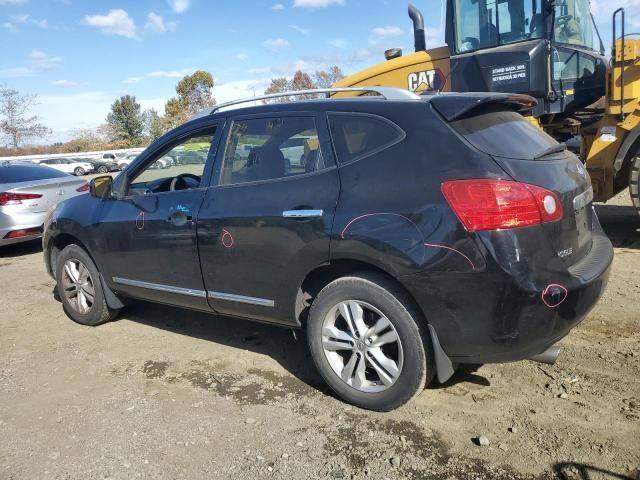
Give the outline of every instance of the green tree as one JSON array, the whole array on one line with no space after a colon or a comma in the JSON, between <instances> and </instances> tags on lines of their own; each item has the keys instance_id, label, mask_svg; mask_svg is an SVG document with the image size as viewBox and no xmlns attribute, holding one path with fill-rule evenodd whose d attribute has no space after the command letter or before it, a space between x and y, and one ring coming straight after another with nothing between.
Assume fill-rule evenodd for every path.
<instances>
[{"instance_id":1,"label":"green tree","mask_svg":"<svg viewBox=\"0 0 640 480\"><path fill-rule=\"evenodd\" d=\"M165 107L164 125L167 129L172 128L183 123L196 113L204 109L214 106L216 103L211 90L215 83L213 77L209 72L199 70L190 75L187 75L180 80L176 86L177 97L173 97L166 102Z\"/></svg>"},{"instance_id":2,"label":"green tree","mask_svg":"<svg viewBox=\"0 0 640 480\"><path fill-rule=\"evenodd\" d=\"M125 148L138 146L143 143L144 119L140 105L136 100L135 96L125 95L115 101L111 106L111 110L106 119L109 131L109 135L112 142L118 146Z\"/></svg>"},{"instance_id":3,"label":"green tree","mask_svg":"<svg viewBox=\"0 0 640 480\"><path fill-rule=\"evenodd\" d=\"M313 76L314 83L317 88L329 88L333 85L338 81L344 78L344 75L342 71L339 67L334 65L327 70L320 70L315 72Z\"/></svg>"},{"instance_id":4,"label":"green tree","mask_svg":"<svg viewBox=\"0 0 640 480\"><path fill-rule=\"evenodd\" d=\"M163 119L154 108L144 111L145 123L145 131L147 136L149 137L150 141L154 141L161 136L164 132L164 128Z\"/></svg>"},{"instance_id":5,"label":"green tree","mask_svg":"<svg viewBox=\"0 0 640 480\"><path fill-rule=\"evenodd\" d=\"M51 134L51 130L39 122L38 116L29 116L29 111L37 102L37 95L22 95L16 90L5 85L0 87L0 133L8 140L8 144L13 148L17 148L24 144L28 139L36 137L41 138L45 137Z\"/></svg>"}]
</instances>

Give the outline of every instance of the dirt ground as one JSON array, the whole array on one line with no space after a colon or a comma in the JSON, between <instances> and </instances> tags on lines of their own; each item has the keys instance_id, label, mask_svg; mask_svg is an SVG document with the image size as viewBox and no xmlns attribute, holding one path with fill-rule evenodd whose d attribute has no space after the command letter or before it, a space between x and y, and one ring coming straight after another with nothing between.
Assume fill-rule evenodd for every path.
<instances>
[{"instance_id":1,"label":"dirt ground","mask_svg":"<svg viewBox=\"0 0 640 480\"><path fill-rule=\"evenodd\" d=\"M601 221L616 246L612 277L604 297L589 317L562 342L563 353L554 367L528 362L461 368L448 384L431 386L409 405L388 414L367 412L342 403L327 390L313 369L304 338L295 339L289 330L144 303L135 304L124 311L120 320L97 328L82 327L67 319L52 294L54 283L45 273L38 242L0 249L0 479L130 479L381 478L397 479L519 478L609 479L640 478L640 221L625 194L598 208ZM484 434L490 445L480 446L473 441Z\"/></svg>"}]
</instances>

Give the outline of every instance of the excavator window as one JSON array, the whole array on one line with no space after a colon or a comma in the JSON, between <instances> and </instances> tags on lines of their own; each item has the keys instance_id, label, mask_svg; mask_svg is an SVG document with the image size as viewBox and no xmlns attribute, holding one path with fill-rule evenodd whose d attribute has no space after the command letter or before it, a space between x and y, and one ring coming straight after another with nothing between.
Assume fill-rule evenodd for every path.
<instances>
[{"instance_id":1,"label":"excavator window","mask_svg":"<svg viewBox=\"0 0 640 480\"><path fill-rule=\"evenodd\" d=\"M555 12L554 35L556 42L569 44L580 45L592 49L594 48L593 30L589 7L589 0L558 0L555 5Z\"/></svg>"},{"instance_id":2,"label":"excavator window","mask_svg":"<svg viewBox=\"0 0 640 480\"><path fill-rule=\"evenodd\" d=\"M543 37L544 22L542 20L542 0L454 0L454 11L456 27L456 52L461 53L479 49L483 49L530 39Z\"/></svg>"}]
</instances>

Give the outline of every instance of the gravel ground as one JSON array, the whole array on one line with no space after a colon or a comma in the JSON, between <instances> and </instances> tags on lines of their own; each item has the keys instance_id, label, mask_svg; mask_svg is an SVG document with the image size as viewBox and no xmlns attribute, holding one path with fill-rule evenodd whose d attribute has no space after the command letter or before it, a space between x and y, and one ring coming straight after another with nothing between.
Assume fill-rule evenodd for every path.
<instances>
[{"instance_id":1,"label":"gravel ground","mask_svg":"<svg viewBox=\"0 0 640 480\"><path fill-rule=\"evenodd\" d=\"M640 462L640 221L625 194L598 208L602 223L616 246L613 271L608 289L598 306L562 343L563 353L554 367L527 361L502 365L463 366L446 385L432 385L406 407L384 414L363 411L340 402L327 390L312 367L305 341L288 330L143 303L125 309L120 320L97 328L82 327L68 320L51 294L55 283L45 274L38 242L0 249L0 479L128 479L381 478L438 479L479 478L528 479L639 479Z\"/></svg>"}]
</instances>

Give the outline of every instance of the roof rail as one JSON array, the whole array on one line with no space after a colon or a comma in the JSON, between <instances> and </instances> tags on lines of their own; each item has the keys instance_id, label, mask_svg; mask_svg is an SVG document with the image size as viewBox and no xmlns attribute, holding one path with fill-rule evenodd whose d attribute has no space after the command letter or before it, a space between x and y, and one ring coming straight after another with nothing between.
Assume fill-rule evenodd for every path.
<instances>
[{"instance_id":1,"label":"roof rail","mask_svg":"<svg viewBox=\"0 0 640 480\"><path fill-rule=\"evenodd\" d=\"M395 87L391 87L372 86L370 87L344 87L334 88L312 89L282 92L283 93L268 94L231 101L219 104L211 108L203 110L195 114L192 119L198 118L212 114L221 109L240 104L264 100L286 97L321 94L325 94L328 98L333 93L351 92L368 93L376 93L387 100L419 100L421 97L410 91Z\"/></svg>"}]
</instances>

